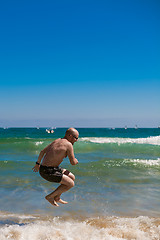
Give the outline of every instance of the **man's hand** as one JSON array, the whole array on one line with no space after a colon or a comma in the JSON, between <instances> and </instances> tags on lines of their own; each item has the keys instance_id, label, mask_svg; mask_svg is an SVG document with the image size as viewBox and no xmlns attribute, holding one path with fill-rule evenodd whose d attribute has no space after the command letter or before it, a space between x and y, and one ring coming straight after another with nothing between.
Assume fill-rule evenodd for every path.
<instances>
[{"instance_id":1,"label":"man's hand","mask_svg":"<svg viewBox=\"0 0 160 240\"><path fill-rule=\"evenodd\" d=\"M31 169L35 172L38 172L40 167L41 166L37 164Z\"/></svg>"}]
</instances>

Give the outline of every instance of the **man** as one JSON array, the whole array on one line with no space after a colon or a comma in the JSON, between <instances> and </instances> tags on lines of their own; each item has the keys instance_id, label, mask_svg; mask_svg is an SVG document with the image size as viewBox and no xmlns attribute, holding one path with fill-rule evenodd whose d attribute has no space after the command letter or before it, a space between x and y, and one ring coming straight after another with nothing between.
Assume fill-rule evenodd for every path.
<instances>
[{"instance_id":1,"label":"man","mask_svg":"<svg viewBox=\"0 0 160 240\"><path fill-rule=\"evenodd\" d=\"M40 171L39 172L42 177L47 180L47 181L60 183L60 186L54 191L45 197L51 204L55 206L59 206L57 202L64 204L68 203L67 202L62 200L60 197L63 192L67 191L74 186L74 183L75 177L72 173L67 170L60 167L59 166L65 157L66 159L67 155L69 159L71 164L74 165L78 164L78 160L75 158L73 148L74 143L77 142L79 136L79 132L74 128L69 128L66 132L64 138L61 138L57 139L50 144L40 152L38 159L35 166L33 167L33 171L36 172ZM42 164L40 165L42 158L43 158Z\"/></svg>"}]
</instances>

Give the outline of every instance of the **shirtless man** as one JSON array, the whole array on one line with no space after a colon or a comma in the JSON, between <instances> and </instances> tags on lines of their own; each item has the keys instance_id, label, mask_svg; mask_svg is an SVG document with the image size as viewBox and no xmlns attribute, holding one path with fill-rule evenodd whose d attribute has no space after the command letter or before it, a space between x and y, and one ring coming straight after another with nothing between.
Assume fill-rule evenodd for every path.
<instances>
[{"instance_id":1,"label":"shirtless man","mask_svg":"<svg viewBox=\"0 0 160 240\"><path fill-rule=\"evenodd\" d=\"M41 176L42 177L47 180L47 181L60 183L60 186L54 191L45 197L51 204L55 206L59 206L57 202L58 202L65 204L68 202L62 200L60 197L63 192L67 191L74 186L74 183L75 177L72 173L67 170L60 167L59 166L65 157L66 159L67 155L69 159L71 164L74 165L78 164L78 160L75 158L73 148L73 144L78 141L79 134L77 130L73 128L69 128L66 132L64 138L61 138L57 139L50 144L40 152L38 159L35 166L33 167L33 171L36 172L40 171L39 172ZM43 158L42 164L40 165L42 158Z\"/></svg>"}]
</instances>

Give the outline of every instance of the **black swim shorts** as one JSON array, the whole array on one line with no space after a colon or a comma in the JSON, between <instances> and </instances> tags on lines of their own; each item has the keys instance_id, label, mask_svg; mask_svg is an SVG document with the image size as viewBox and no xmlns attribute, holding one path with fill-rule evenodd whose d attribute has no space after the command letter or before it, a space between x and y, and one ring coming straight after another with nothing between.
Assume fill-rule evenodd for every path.
<instances>
[{"instance_id":1,"label":"black swim shorts","mask_svg":"<svg viewBox=\"0 0 160 240\"><path fill-rule=\"evenodd\" d=\"M63 172L63 168L59 167L50 167L41 165L39 171L39 172L41 176L41 177L50 182L54 182L58 183L61 182L63 173L62 172ZM69 173L69 172L67 169L64 173L64 174L68 175Z\"/></svg>"}]
</instances>

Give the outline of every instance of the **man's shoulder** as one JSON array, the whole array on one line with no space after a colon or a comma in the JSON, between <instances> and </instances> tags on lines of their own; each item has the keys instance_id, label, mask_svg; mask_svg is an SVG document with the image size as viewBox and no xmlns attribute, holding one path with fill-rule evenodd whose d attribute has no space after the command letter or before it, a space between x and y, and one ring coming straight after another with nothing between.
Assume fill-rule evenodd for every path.
<instances>
[{"instance_id":1,"label":"man's shoulder","mask_svg":"<svg viewBox=\"0 0 160 240\"><path fill-rule=\"evenodd\" d=\"M65 144L71 146L69 145L73 145L66 139L62 139Z\"/></svg>"},{"instance_id":2,"label":"man's shoulder","mask_svg":"<svg viewBox=\"0 0 160 240\"><path fill-rule=\"evenodd\" d=\"M62 139L63 142L65 146L69 149L73 147L71 142L70 142L66 139Z\"/></svg>"},{"instance_id":3,"label":"man's shoulder","mask_svg":"<svg viewBox=\"0 0 160 240\"><path fill-rule=\"evenodd\" d=\"M53 144L55 142L64 144L64 145L68 146L72 146L72 145L67 139L59 138L55 140L54 139Z\"/></svg>"}]
</instances>

